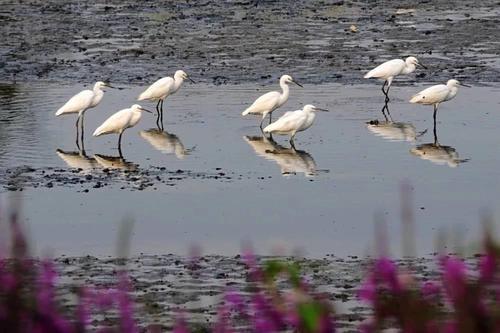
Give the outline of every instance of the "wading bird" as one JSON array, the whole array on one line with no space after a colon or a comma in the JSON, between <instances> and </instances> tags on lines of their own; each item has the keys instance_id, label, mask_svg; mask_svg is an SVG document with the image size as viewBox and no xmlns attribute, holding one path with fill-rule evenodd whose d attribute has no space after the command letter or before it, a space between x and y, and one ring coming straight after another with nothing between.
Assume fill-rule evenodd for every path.
<instances>
[{"instance_id":1,"label":"wading bird","mask_svg":"<svg viewBox=\"0 0 500 333\"><path fill-rule=\"evenodd\" d=\"M395 76L402 74L409 74L416 70L416 66L420 66L426 68L424 65L420 64L416 57L409 56L405 60L399 59L395 59L385 62L368 72L363 78L370 78L385 79L383 87L382 85L382 90L385 96L386 102L390 100L388 95L390 87ZM385 90L386 85L387 89Z\"/></svg>"},{"instance_id":2,"label":"wading bird","mask_svg":"<svg viewBox=\"0 0 500 333\"><path fill-rule=\"evenodd\" d=\"M439 104L446 101L453 99L456 95L458 91L458 86L471 87L461 83L457 80L451 79L447 81L446 85L444 84L435 85L423 90L415 95L410 99L410 103L413 103L425 105L433 105L434 107L433 120L434 118L434 125L436 121L436 115Z\"/></svg>"},{"instance_id":3,"label":"wading bird","mask_svg":"<svg viewBox=\"0 0 500 333\"><path fill-rule=\"evenodd\" d=\"M159 129L163 131L163 102L168 96L173 94L177 92L185 79L189 79L192 83L196 83L182 70L177 70L174 75L174 77L165 77L158 80L148 87L144 92L139 95L138 101L146 100L153 101L158 101L156 106L157 116L157 120L156 122Z\"/></svg>"},{"instance_id":4,"label":"wading bird","mask_svg":"<svg viewBox=\"0 0 500 333\"><path fill-rule=\"evenodd\" d=\"M309 128L313 124L315 117L315 111L329 111L324 109L318 108L309 104L304 106L302 110L292 111L287 112L277 120L264 128L263 132L266 133L273 134L274 133L282 135L290 135L290 145L295 149L294 142L294 138L297 132L303 131Z\"/></svg>"},{"instance_id":5,"label":"wading bird","mask_svg":"<svg viewBox=\"0 0 500 333\"><path fill-rule=\"evenodd\" d=\"M102 99L104 94L103 88L108 87L112 88L112 86L102 81L99 81L94 84L93 90L84 90L75 95L68 100L54 115L59 116L65 114L78 113L78 115L75 126L77 131L76 136L76 144L79 149L78 135L79 129L78 125L80 120L81 126L81 135L82 147L83 145L83 128L84 114L87 109L92 108L98 105Z\"/></svg>"},{"instance_id":6,"label":"wading bird","mask_svg":"<svg viewBox=\"0 0 500 333\"><path fill-rule=\"evenodd\" d=\"M134 104L129 108L121 110L117 112L111 116L101 125L94 131L93 136L97 137L98 136L102 135L115 133L119 134L118 145L118 149L121 157L121 141L123 132L128 128L135 126L139 121L142 115L141 111L152 112L143 108L139 104Z\"/></svg>"},{"instance_id":7,"label":"wading bird","mask_svg":"<svg viewBox=\"0 0 500 333\"><path fill-rule=\"evenodd\" d=\"M283 105L287 100L289 96L289 88L288 84L293 83L301 87L303 86L295 80L289 75L283 75L280 79L280 87L282 88L282 92L275 91L269 92L261 96L253 102L253 104L244 111L242 113L243 116L250 114L262 115L262 119L260 125L261 131L264 119L269 113L269 123L271 123L272 118L272 112Z\"/></svg>"}]
</instances>

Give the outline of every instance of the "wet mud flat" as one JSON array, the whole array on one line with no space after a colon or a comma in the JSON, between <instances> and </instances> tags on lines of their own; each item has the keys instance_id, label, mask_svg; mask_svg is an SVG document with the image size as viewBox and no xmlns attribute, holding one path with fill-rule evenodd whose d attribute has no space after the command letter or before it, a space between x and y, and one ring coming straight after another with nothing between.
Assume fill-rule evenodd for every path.
<instances>
[{"instance_id":1,"label":"wet mud flat","mask_svg":"<svg viewBox=\"0 0 500 333\"><path fill-rule=\"evenodd\" d=\"M64 296L83 283L103 287L113 287L116 281L117 272L125 268L132 280L136 305L136 319L142 327L152 324L159 324L165 329L171 328L180 308L184 311L188 320L201 328L209 326L216 318L218 305L224 292L230 289L245 293L249 285L246 268L239 256L205 255L195 262L182 256L168 254L166 255L141 255L127 260L99 258L90 256L82 257L59 257L56 262L60 275L60 294ZM357 298L357 291L372 259L353 256L343 258L328 255L324 258L316 259L285 257L259 257L259 260L277 259L299 263L303 275L316 292L325 293L335 306L337 327L344 332L357 332L357 328L361 321L369 315L369 311ZM420 281L432 280L438 276L435 267L437 257L427 256L422 258L400 259L397 263L402 270L413 272ZM96 326L105 322L112 321L112 313L109 318L103 317L93 322ZM69 299L65 299L65 305L71 309L74 303Z\"/></svg>"},{"instance_id":2,"label":"wet mud flat","mask_svg":"<svg viewBox=\"0 0 500 333\"><path fill-rule=\"evenodd\" d=\"M470 82L498 82L500 76L499 45L500 7L497 0L476 1L353 1L331 0L306 1L262 0L234 1L149 1L145 2L113 0L86 2L77 1L35 0L31 1L9 0L3 2L0 14L2 42L0 46L0 81L23 81L40 79L59 82L90 82L103 79L131 83L148 82L182 67L199 81L214 84L233 84L243 82L274 82L279 75L286 72L305 82L312 83L331 82L352 83L363 82L362 74L370 67L384 60L412 54L420 58L431 70L416 74L417 81L442 81L455 77Z\"/></svg>"},{"instance_id":3,"label":"wet mud flat","mask_svg":"<svg viewBox=\"0 0 500 333\"><path fill-rule=\"evenodd\" d=\"M39 168L24 166L9 168L0 170L0 185L6 191L22 191L28 188L51 188L56 187L71 188L78 192L88 193L89 191L112 186L122 189L141 191L147 189L157 190L157 186L175 186L185 180L195 180L199 181L208 180L223 182L229 182L243 178L245 175L226 172L219 168L210 172L197 172L179 169L175 170L169 170L165 167L152 167L144 169L117 157L99 156L108 165L100 169L87 170L80 168L55 168L51 167Z\"/></svg>"}]
</instances>

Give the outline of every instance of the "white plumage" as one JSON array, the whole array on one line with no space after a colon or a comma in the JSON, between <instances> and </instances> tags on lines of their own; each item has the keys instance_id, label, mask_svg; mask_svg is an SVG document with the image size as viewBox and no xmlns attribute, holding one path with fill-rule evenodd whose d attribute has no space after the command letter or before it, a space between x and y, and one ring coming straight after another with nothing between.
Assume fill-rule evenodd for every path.
<instances>
[{"instance_id":1,"label":"white plumage","mask_svg":"<svg viewBox=\"0 0 500 333\"><path fill-rule=\"evenodd\" d=\"M94 131L93 136L98 136L102 135L115 133L119 134L118 148L121 154L121 138L124 131L128 128L135 126L139 121L141 117L141 111L145 111L149 112L151 111L146 110L139 105L135 104L129 108L121 110L117 112L111 116L106 120Z\"/></svg>"},{"instance_id":2,"label":"white plumage","mask_svg":"<svg viewBox=\"0 0 500 333\"><path fill-rule=\"evenodd\" d=\"M168 95L173 94L179 89L182 82L183 81L182 76L182 71L179 71L177 85L175 79L171 77L165 77L158 80L151 85L143 92L138 96L138 101L147 100L151 100L155 101L158 100L165 99Z\"/></svg>"},{"instance_id":3,"label":"white plumage","mask_svg":"<svg viewBox=\"0 0 500 333\"><path fill-rule=\"evenodd\" d=\"M456 96L460 82L454 79L450 79L446 84L441 84L432 86L423 90L415 95L410 99L410 103L414 103L426 105L433 105L441 103L452 99Z\"/></svg>"},{"instance_id":4,"label":"white plumage","mask_svg":"<svg viewBox=\"0 0 500 333\"><path fill-rule=\"evenodd\" d=\"M104 94L102 87L110 86L105 83L101 81L95 83L93 90L84 90L75 95L71 98L60 108L59 108L55 114L57 116L64 114L79 113L79 116L88 109L94 107L98 105L102 99Z\"/></svg>"},{"instance_id":5,"label":"white plumage","mask_svg":"<svg viewBox=\"0 0 500 333\"><path fill-rule=\"evenodd\" d=\"M440 103L453 99L456 95L458 91L458 86L460 85L468 87L467 85L462 84L457 80L451 79L447 81L446 85L442 84L432 86L423 90L415 95L410 99L410 103L413 103L425 105L434 105L434 113L433 117L435 122L436 116L436 112L438 107Z\"/></svg>"},{"instance_id":6,"label":"white plumage","mask_svg":"<svg viewBox=\"0 0 500 333\"><path fill-rule=\"evenodd\" d=\"M363 78L373 78L384 79L384 84L382 90L385 96L387 101L389 100L388 93L393 80L397 76L401 74L409 74L416 70L416 66L420 66L425 68L425 66L421 65L415 57L408 57L404 60L400 59L395 59L385 62L368 72ZM387 90L384 89L387 84Z\"/></svg>"},{"instance_id":7,"label":"white plumage","mask_svg":"<svg viewBox=\"0 0 500 333\"><path fill-rule=\"evenodd\" d=\"M254 101L247 109L242 112L242 115L245 116L251 114L261 115L262 119L260 125L262 130L262 124L268 113L270 116L270 122L271 120L271 115L273 111L285 104L289 96L289 83L294 83L302 87L302 86L289 75L283 75L280 79L280 87L282 88L282 92L275 91L269 92L261 96Z\"/></svg>"},{"instance_id":8,"label":"white plumage","mask_svg":"<svg viewBox=\"0 0 500 333\"><path fill-rule=\"evenodd\" d=\"M157 124L158 128L163 129L163 102L168 96L173 94L177 92L185 79L189 79L193 83L195 82L182 70L177 70L174 75L174 77L165 77L158 80L151 85L143 92L138 96L138 101L146 100L153 101L158 101L156 108L158 117L157 118Z\"/></svg>"},{"instance_id":9,"label":"white plumage","mask_svg":"<svg viewBox=\"0 0 500 333\"><path fill-rule=\"evenodd\" d=\"M315 117L314 111L328 111L323 109L317 108L314 106L309 104L304 106L302 110L292 111L287 112L281 117L277 120L264 128L264 133L268 133L272 134L274 133L284 135L290 135L290 142L293 147L293 140L297 132L303 131L309 128L313 124Z\"/></svg>"},{"instance_id":10,"label":"white plumage","mask_svg":"<svg viewBox=\"0 0 500 333\"><path fill-rule=\"evenodd\" d=\"M94 84L93 90L84 90L70 98L62 107L58 109L55 115L58 116L65 114L79 113L76 122L76 144L79 150L80 148L79 141L80 139L82 145L82 149L84 149L84 119L84 115L86 110L94 107L98 105L102 99L104 94L102 88L111 86L101 81L99 81ZM79 121L81 124L81 136L79 139Z\"/></svg>"}]
</instances>

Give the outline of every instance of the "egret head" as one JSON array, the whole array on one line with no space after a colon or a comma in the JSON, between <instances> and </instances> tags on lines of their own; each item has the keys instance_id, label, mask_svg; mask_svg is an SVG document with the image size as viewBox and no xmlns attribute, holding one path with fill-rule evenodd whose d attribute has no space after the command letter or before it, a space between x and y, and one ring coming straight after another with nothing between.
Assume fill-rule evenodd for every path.
<instances>
[{"instance_id":1,"label":"egret head","mask_svg":"<svg viewBox=\"0 0 500 333\"><path fill-rule=\"evenodd\" d=\"M95 89L101 89L106 87L113 88L110 84L102 81L99 81L95 83L94 88Z\"/></svg>"},{"instance_id":2,"label":"egret head","mask_svg":"<svg viewBox=\"0 0 500 333\"><path fill-rule=\"evenodd\" d=\"M300 83L295 80L289 75L282 75L280 79L280 84L286 84L293 83L301 87L303 87Z\"/></svg>"},{"instance_id":3,"label":"egret head","mask_svg":"<svg viewBox=\"0 0 500 333\"><path fill-rule=\"evenodd\" d=\"M318 111L329 112L327 111L329 110L320 108L313 106L315 105L308 104L303 107L303 111L308 112L314 112Z\"/></svg>"},{"instance_id":4,"label":"egret head","mask_svg":"<svg viewBox=\"0 0 500 333\"><path fill-rule=\"evenodd\" d=\"M132 111L144 111L150 113L151 113L153 112L142 107L138 104L135 104L131 106Z\"/></svg>"},{"instance_id":5,"label":"egret head","mask_svg":"<svg viewBox=\"0 0 500 333\"><path fill-rule=\"evenodd\" d=\"M196 83L187 75L187 73L182 70L177 70L174 75L175 80L176 79L180 79L184 80L187 79L191 81L192 83Z\"/></svg>"},{"instance_id":6,"label":"egret head","mask_svg":"<svg viewBox=\"0 0 500 333\"><path fill-rule=\"evenodd\" d=\"M467 87L471 87L468 85L464 84L459 81L455 79L451 79L447 81L447 86L450 87L456 87L460 86Z\"/></svg>"},{"instance_id":7,"label":"egret head","mask_svg":"<svg viewBox=\"0 0 500 333\"><path fill-rule=\"evenodd\" d=\"M419 66L424 68L428 68L426 67L420 63L416 57L410 56L405 59L405 63L408 65Z\"/></svg>"}]
</instances>

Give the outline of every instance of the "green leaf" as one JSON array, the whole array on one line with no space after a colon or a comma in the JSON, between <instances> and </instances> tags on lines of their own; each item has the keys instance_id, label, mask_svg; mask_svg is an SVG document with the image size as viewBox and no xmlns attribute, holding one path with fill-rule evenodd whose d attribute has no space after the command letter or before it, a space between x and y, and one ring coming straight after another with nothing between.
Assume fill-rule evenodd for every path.
<instances>
[{"instance_id":1,"label":"green leaf","mask_svg":"<svg viewBox=\"0 0 500 333\"><path fill-rule=\"evenodd\" d=\"M314 303L303 303L298 306L298 310L301 321L304 325L306 332L313 332L317 331L321 314L320 311L321 309Z\"/></svg>"}]
</instances>

